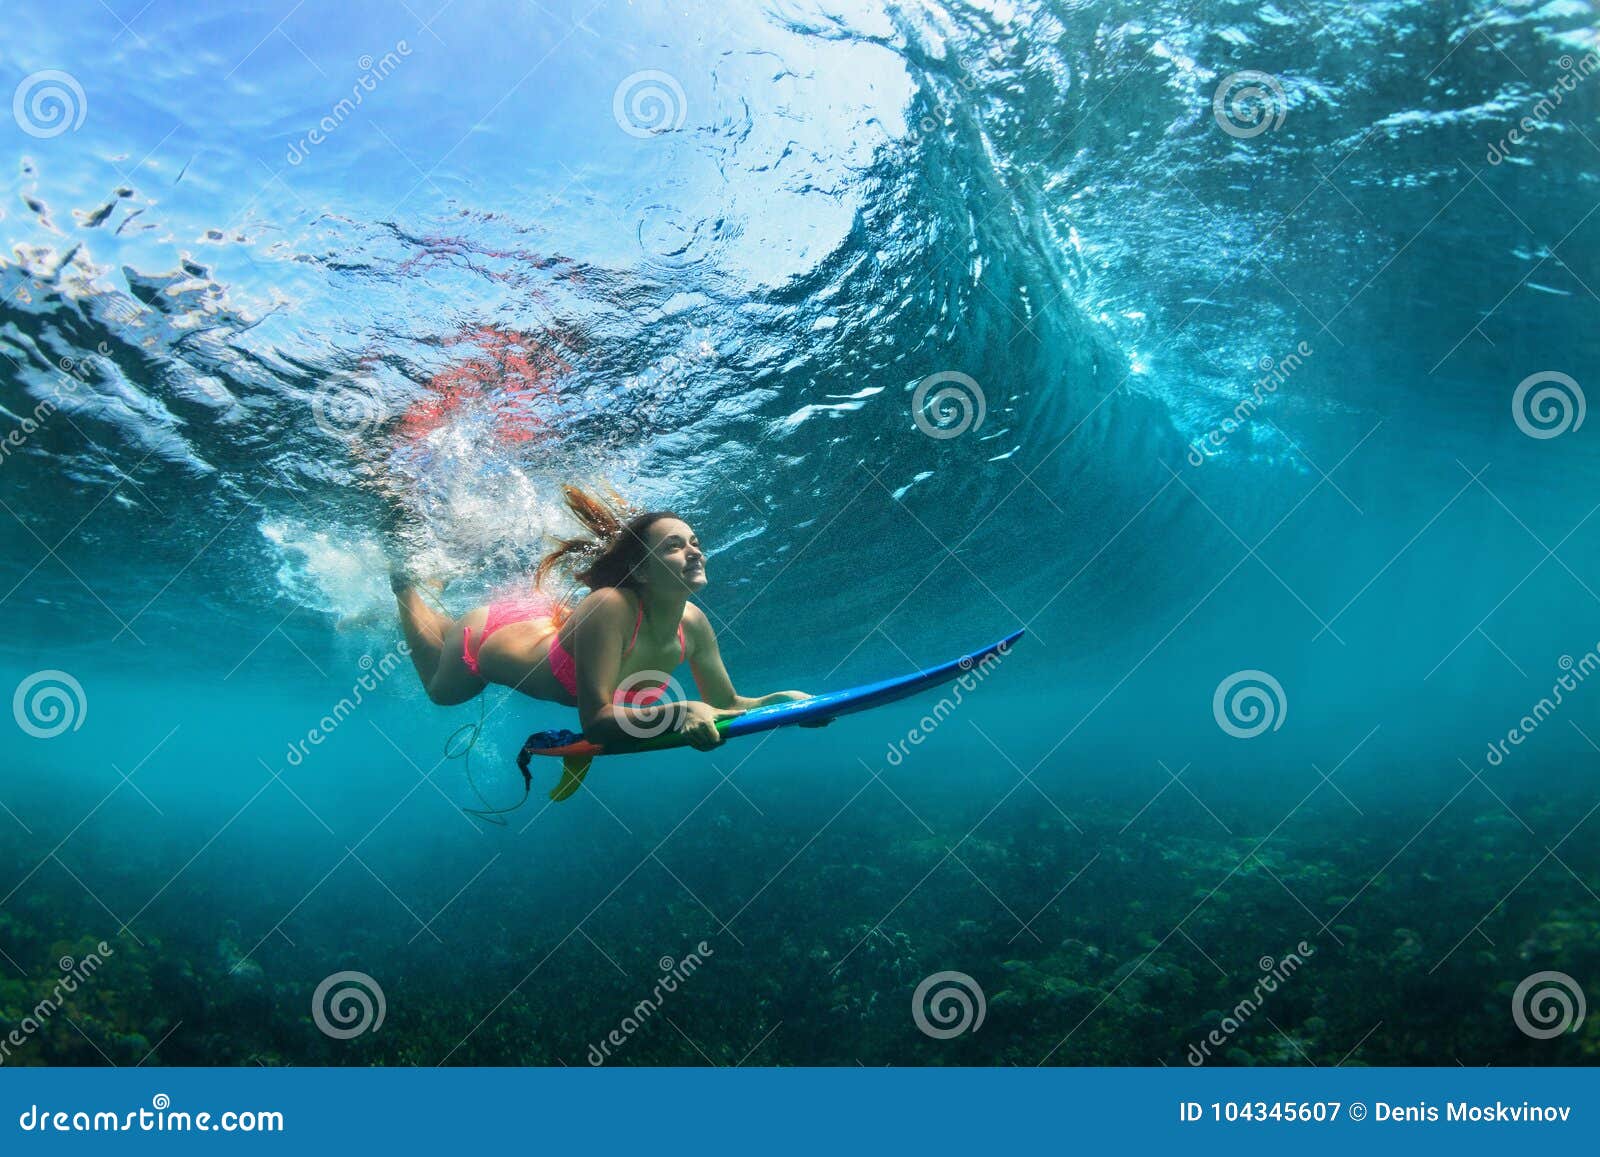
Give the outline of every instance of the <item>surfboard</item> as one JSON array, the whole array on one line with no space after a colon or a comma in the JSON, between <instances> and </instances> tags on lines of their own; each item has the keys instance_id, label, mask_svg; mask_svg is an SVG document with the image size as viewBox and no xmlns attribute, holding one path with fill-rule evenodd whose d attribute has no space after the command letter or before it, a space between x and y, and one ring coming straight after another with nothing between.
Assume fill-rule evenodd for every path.
<instances>
[{"instance_id":1,"label":"surfboard","mask_svg":"<svg viewBox=\"0 0 1600 1157\"><path fill-rule=\"evenodd\" d=\"M814 724L893 703L934 687L955 681L975 670L987 674L986 660L1005 657L1011 647L1025 632L1020 629L985 647L930 668L860 686L816 695L809 698L752 709L736 717L716 723L725 740L790 726ZM608 752L601 746L585 741L580 732L562 728L533 733L524 745L516 761L526 777L532 757L592 757L610 754L633 754L681 747L688 745L682 734L671 732L638 741L625 752Z\"/></svg>"}]
</instances>

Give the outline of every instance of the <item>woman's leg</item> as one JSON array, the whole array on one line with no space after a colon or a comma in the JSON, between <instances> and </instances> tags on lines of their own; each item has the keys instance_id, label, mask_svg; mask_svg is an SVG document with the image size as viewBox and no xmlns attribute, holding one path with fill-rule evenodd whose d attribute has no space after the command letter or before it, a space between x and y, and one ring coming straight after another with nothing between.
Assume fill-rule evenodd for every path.
<instances>
[{"instance_id":1,"label":"woman's leg","mask_svg":"<svg viewBox=\"0 0 1600 1157\"><path fill-rule=\"evenodd\" d=\"M456 705L474 698L484 690L487 682L467 666L463 653L462 641L465 632L470 630L474 637L480 637L487 617L487 607L479 607L445 626L435 670L424 682L429 698L438 705Z\"/></svg>"},{"instance_id":2,"label":"woman's leg","mask_svg":"<svg viewBox=\"0 0 1600 1157\"><path fill-rule=\"evenodd\" d=\"M401 625L420 681L433 702L442 705L456 705L470 700L483 690L486 682L468 668L462 655L461 642L465 629L481 632L487 615L486 608L477 608L455 621L428 603L414 587L397 578L392 584L396 595Z\"/></svg>"},{"instance_id":3,"label":"woman's leg","mask_svg":"<svg viewBox=\"0 0 1600 1157\"><path fill-rule=\"evenodd\" d=\"M424 687L428 686L438 667L444 640L453 620L426 602L414 587L395 580L392 584L396 596L401 626L416 670Z\"/></svg>"}]
</instances>

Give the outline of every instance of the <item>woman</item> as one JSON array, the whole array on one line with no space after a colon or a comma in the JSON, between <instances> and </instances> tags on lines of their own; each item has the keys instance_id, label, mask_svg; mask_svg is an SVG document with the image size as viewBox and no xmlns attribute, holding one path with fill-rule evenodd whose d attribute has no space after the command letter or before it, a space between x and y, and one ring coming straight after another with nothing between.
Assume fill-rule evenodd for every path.
<instances>
[{"instance_id":1,"label":"woman","mask_svg":"<svg viewBox=\"0 0 1600 1157\"><path fill-rule=\"evenodd\" d=\"M682 732L691 745L705 751L723 742L715 723L756 707L809 697L792 689L754 698L738 695L721 659L716 635L703 611L687 599L706 585L705 556L692 529L672 512L641 513L625 521L607 504L576 487L563 487L566 504L589 536L565 540L539 563L531 589L522 594L493 601L453 620L424 601L410 580L398 573L391 576L405 636L421 681L435 704L451 705L469 701L491 683L508 686L534 698L577 706L583 737L612 751L626 751L633 739L670 729ZM574 577L591 591L570 612L543 591L545 577L562 564L578 566ZM663 702L669 672L687 658L701 699ZM572 760L551 798L564 799L580 786L588 761Z\"/></svg>"}]
</instances>

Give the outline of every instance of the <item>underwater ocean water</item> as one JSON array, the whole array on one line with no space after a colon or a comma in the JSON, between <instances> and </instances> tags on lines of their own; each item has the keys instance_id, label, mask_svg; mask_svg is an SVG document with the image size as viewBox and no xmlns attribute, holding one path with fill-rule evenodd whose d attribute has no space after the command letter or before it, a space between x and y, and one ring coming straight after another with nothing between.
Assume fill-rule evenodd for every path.
<instances>
[{"instance_id":1,"label":"underwater ocean water","mask_svg":"<svg viewBox=\"0 0 1600 1157\"><path fill-rule=\"evenodd\" d=\"M1591 417L1600 272L1600 28L1593 3L1461 0L706 4L481 0L225 5L77 1L8 8L0 61L12 98L0 225L1 675L13 709L0 768L0 1060L9 1065L1496 1065L1592 1063L1600 1053L1600 418ZM597 763L582 792L550 805L548 768L500 825L466 812L522 798L514 757L530 730L574 725L573 712L498 689L457 708L429 703L402 648L384 561L397 545L455 614L525 576L550 536L571 533L559 486L596 478L690 521L710 553L704 606L741 693L840 688L939 662L1026 627L1003 660L939 691L813 729Z\"/></svg>"}]
</instances>

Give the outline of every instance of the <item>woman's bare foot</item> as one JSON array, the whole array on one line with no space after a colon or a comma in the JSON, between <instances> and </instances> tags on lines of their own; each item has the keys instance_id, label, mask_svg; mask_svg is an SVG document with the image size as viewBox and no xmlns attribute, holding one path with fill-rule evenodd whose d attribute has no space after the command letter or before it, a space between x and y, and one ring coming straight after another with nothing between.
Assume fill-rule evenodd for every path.
<instances>
[{"instance_id":1,"label":"woman's bare foot","mask_svg":"<svg viewBox=\"0 0 1600 1157\"><path fill-rule=\"evenodd\" d=\"M334 625L335 631L346 632L371 627L388 620L388 610L369 609L337 618Z\"/></svg>"},{"instance_id":2,"label":"woman's bare foot","mask_svg":"<svg viewBox=\"0 0 1600 1157\"><path fill-rule=\"evenodd\" d=\"M442 594L450 582L447 578L421 578L412 573L407 567L395 566L391 568L389 577L391 589L396 595L402 595L411 589L426 588L436 594Z\"/></svg>"}]
</instances>

